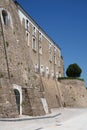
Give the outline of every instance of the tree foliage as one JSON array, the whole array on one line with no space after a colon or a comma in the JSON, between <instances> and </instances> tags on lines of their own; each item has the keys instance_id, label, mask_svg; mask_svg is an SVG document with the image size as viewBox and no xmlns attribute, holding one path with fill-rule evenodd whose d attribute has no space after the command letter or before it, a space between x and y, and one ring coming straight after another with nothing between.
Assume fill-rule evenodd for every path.
<instances>
[{"instance_id":1,"label":"tree foliage","mask_svg":"<svg viewBox=\"0 0 87 130\"><path fill-rule=\"evenodd\" d=\"M67 69L66 71L66 75L69 77L76 77L74 78L79 77L80 77L80 76L82 72L82 70L79 66L79 64L78 66L75 62L74 64L70 64Z\"/></svg>"}]
</instances>

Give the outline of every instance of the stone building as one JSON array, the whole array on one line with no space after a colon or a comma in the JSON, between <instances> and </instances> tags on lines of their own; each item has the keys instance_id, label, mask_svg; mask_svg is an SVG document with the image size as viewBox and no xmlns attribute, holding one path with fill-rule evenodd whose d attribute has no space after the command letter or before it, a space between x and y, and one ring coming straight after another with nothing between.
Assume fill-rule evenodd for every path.
<instances>
[{"instance_id":1,"label":"stone building","mask_svg":"<svg viewBox=\"0 0 87 130\"><path fill-rule=\"evenodd\" d=\"M45 32L29 15L21 6L19 3L15 2L12 0L0 0L0 117L17 117L22 114L27 115L38 116L50 113L51 108L56 108L65 106L72 107L87 107L87 91L85 87L84 81L74 80L58 80L57 81L58 77L63 77L64 75L64 67L63 58L61 54L61 49Z\"/></svg>"},{"instance_id":2,"label":"stone building","mask_svg":"<svg viewBox=\"0 0 87 130\"><path fill-rule=\"evenodd\" d=\"M58 97L58 94L56 86L56 79L64 75L64 70L63 59L61 55L61 49L45 32L31 17L21 6L18 2L14 2L13 0L0 0L0 86L1 90L0 101L0 117L15 117L22 114L27 115L42 115L50 112L50 108L55 107L60 107L61 105L60 101ZM54 94L52 95L49 94L49 90L46 89L47 84L48 80L52 83L47 86L55 86L53 92L54 90Z\"/></svg>"}]
</instances>

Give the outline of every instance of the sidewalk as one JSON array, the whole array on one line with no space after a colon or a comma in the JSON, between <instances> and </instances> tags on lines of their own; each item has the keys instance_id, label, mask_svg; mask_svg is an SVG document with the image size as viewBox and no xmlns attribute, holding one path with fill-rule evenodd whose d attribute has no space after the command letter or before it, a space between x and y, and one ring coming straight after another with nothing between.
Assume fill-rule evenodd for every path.
<instances>
[{"instance_id":1,"label":"sidewalk","mask_svg":"<svg viewBox=\"0 0 87 130\"><path fill-rule=\"evenodd\" d=\"M61 115L61 113L57 112L54 111L56 110L52 110L52 113L42 116L32 116L20 115L19 118L0 118L0 121L12 122L17 121L21 121L34 120L47 119L51 118L49 119L57 117ZM57 110L58 110L58 109L57 108Z\"/></svg>"},{"instance_id":2,"label":"sidewalk","mask_svg":"<svg viewBox=\"0 0 87 130\"><path fill-rule=\"evenodd\" d=\"M43 116L39 117L38 115L38 117L22 116L19 118L18 118L12 119L14 118L8 119L1 119L0 124L0 130L87 130L87 108L64 108L60 109L60 108L58 109L53 109L51 114L50 114Z\"/></svg>"}]
</instances>

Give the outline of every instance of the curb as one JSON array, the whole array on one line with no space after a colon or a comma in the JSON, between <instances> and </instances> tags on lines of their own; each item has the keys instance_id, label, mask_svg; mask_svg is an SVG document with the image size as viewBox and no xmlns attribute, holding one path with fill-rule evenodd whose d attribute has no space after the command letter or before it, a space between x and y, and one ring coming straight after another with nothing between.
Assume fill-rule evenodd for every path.
<instances>
[{"instance_id":1,"label":"curb","mask_svg":"<svg viewBox=\"0 0 87 130\"><path fill-rule=\"evenodd\" d=\"M58 113L58 114L51 116L47 116L35 117L31 117L25 118L27 117L21 118L0 118L0 121L10 122L23 121L34 120L45 119L54 118L61 115L61 113Z\"/></svg>"}]
</instances>

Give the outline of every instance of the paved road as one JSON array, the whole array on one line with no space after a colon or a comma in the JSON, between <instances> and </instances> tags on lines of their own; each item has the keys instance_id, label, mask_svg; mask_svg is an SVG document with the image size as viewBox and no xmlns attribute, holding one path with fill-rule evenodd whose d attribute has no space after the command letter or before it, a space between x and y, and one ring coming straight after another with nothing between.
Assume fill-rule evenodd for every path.
<instances>
[{"instance_id":1,"label":"paved road","mask_svg":"<svg viewBox=\"0 0 87 130\"><path fill-rule=\"evenodd\" d=\"M34 120L20 121L0 121L0 130L87 130L87 108L85 109L55 109L55 112L56 114L61 113L61 115L53 118L49 118L41 119Z\"/></svg>"}]
</instances>

